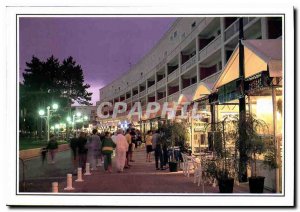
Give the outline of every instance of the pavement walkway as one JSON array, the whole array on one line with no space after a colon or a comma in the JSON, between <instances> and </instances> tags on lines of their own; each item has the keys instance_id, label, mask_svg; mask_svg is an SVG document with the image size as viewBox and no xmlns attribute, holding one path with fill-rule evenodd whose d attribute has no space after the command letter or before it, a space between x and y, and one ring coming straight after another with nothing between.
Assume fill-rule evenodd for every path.
<instances>
[{"instance_id":1,"label":"pavement walkway","mask_svg":"<svg viewBox=\"0 0 300 212\"><path fill-rule=\"evenodd\" d=\"M135 162L131 162L131 169L124 169L124 173L117 173L115 168L113 168L113 173L105 173L103 167L99 167L97 171L92 171L92 175L88 176L83 176L84 182L74 182L78 178L73 175L73 187L76 189L71 193L139 193L219 193L218 187L214 187L210 185L206 184L203 191L201 184L199 187L193 183L193 173L189 178L183 175L182 171L174 172L169 172L169 170L156 170L153 155L152 158L152 162L146 162L146 154L145 149L137 149L134 153L134 158ZM235 185L233 193L246 193L249 191L248 184L240 184L239 186ZM65 181L59 185L59 192L67 192L62 189L66 187L66 181ZM115 166L115 162L113 159L113 167Z\"/></svg>"}]
</instances>

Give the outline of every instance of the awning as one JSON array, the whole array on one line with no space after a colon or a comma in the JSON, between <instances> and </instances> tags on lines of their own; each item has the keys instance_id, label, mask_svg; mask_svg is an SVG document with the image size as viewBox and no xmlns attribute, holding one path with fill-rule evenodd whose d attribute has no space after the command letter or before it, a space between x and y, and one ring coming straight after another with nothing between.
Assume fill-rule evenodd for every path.
<instances>
[{"instance_id":1,"label":"awning","mask_svg":"<svg viewBox=\"0 0 300 212\"><path fill-rule=\"evenodd\" d=\"M242 41L243 46L244 44L245 78L250 77L263 71L269 71L270 77L282 77L282 39L270 39L268 40L246 40ZM231 56L216 83L213 88L214 90L238 78L239 78L239 47L237 46Z\"/></svg>"},{"instance_id":2,"label":"awning","mask_svg":"<svg viewBox=\"0 0 300 212\"><path fill-rule=\"evenodd\" d=\"M206 83L202 82L198 85L197 89L196 89L194 94L192 100L195 101L208 95L211 94L214 83Z\"/></svg>"}]
</instances>

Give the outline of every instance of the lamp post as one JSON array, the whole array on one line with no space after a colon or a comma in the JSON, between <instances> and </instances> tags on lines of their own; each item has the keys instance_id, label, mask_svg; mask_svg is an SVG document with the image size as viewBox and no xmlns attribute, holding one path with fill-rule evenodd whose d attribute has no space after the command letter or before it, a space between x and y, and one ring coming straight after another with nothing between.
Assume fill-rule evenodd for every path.
<instances>
[{"instance_id":1,"label":"lamp post","mask_svg":"<svg viewBox=\"0 0 300 212\"><path fill-rule=\"evenodd\" d=\"M77 114L73 114L72 119L72 129L74 132L75 123L75 119L76 117L80 118L81 117L81 113L79 112L75 113ZM68 117L69 120L72 118Z\"/></svg>"},{"instance_id":2,"label":"lamp post","mask_svg":"<svg viewBox=\"0 0 300 212\"><path fill-rule=\"evenodd\" d=\"M53 111L54 113L58 108L58 104L54 103L52 106L52 110L50 106L47 106L47 113L45 116L45 111L43 110L39 110L39 112L38 112L40 116L41 117L46 119L47 131L47 141L49 141L50 129L50 119Z\"/></svg>"}]
</instances>

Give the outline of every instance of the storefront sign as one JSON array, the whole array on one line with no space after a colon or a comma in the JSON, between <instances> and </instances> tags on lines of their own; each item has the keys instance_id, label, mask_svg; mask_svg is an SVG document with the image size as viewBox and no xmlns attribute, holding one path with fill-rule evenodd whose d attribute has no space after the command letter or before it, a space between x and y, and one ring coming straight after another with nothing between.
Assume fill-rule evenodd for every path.
<instances>
[{"instance_id":1,"label":"storefront sign","mask_svg":"<svg viewBox=\"0 0 300 212\"><path fill-rule=\"evenodd\" d=\"M203 99L201 99L198 104L198 110L202 111L206 111L207 109L207 105L209 105L209 99L207 98Z\"/></svg>"},{"instance_id":2,"label":"storefront sign","mask_svg":"<svg viewBox=\"0 0 300 212\"><path fill-rule=\"evenodd\" d=\"M246 90L249 94L250 93L256 90L264 88L269 87L272 80L268 75L268 72L265 71L250 77L246 79L245 78Z\"/></svg>"},{"instance_id":3,"label":"storefront sign","mask_svg":"<svg viewBox=\"0 0 300 212\"><path fill-rule=\"evenodd\" d=\"M224 85L219 88L218 93L218 100L220 104L234 100L239 98L243 96L243 90L242 86L241 81L242 80L238 79Z\"/></svg>"},{"instance_id":4,"label":"storefront sign","mask_svg":"<svg viewBox=\"0 0 300 212\"><path fill-rule=\"evenodd\" d=\"M207 123L203 122L195 122L197 123L193 123L194 127L194 132L201 132L205 131L205 130Z\"/></svg>"}]
</instances>

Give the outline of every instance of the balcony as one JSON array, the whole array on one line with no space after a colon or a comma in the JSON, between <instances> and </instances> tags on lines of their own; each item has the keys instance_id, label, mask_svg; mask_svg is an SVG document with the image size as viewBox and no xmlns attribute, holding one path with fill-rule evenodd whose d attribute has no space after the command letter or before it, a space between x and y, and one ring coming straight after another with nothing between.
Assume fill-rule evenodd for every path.
<instances>
[{"instance_id":1,"label":"balcony","mask_svg":"<svg viewBox=\"0 0 300 212\"><path fill-rule=\"evenodd\" d=\"M162 105L166 100L165 96L164 98L159 99L157 102Z\"/></svg>"},{"instance_id":2,"label":"balcony","mask_svg":"<svg viewBox=\"0 0 300 212\"><path fill-rule=\"evenodd\" d=\"M199 52L198 58L199 62L201 59L201 61L210 55L214 52L220 47L221 43L221 37L220 35L217 37L212 41L205 47L201 50Z\"/></svg>"},{"instance_id":3,"label":"balcony","mask_svg":"<svg viewBox=\"0 0 300 212\"><path fill-rule=\"evenodd\" d=\"M170 82L179 76L179 68L178 68L170 74L168 76L168 82Z\"/></svg>"},{"instance_id":4,"label":"balcony","mask_svg":"<svg viewBox=\"0 0 300 212\"><path fill-rule=\"evenodd\" d=\"M149 94L155 91L156 87L155 84L151 86L147 89L147 93Z\"/></svg>"},{"instance_id":5,"label":"balcony","mask_svg":"<svg viewBox=\"0 0 300 212\"><path fill-rule=\"evenodd\" d=\"M237 33L239 32L239 19L238 19L230 25L225 31L225 41L226 41ZM245 17L247 18L243 18L243 23L245 29L245 26L253 20L256 18L254 17Z\"/></svg>"},{"instance_id":6,"label":"balcony","mask_svg":"<svg viewBox=\"0 0 300 212\"><path fill-rule=\"evenodd\" d=\"M195 91L197 87L197 83L195 83L183 89L182 90L182 94L186 95L189 94L193 94Z\"/></svg>"},{"instance_id":7,"label":"balcony","mask_svg":"<svg viewBox=\"0 0 300 212\"><path fill-rule=\"evenodd\" d=\"M158 82L157 83L157 88L159 88L164 85L166 84L166 77L162 79Z\"/></svg>"},{"instance_id":8,"label":"balcony","mask_svg":"<svg viewBox=\"0 0 300 212\"><path fill-rule=\"evenodd\" d=\"M145 96L146 92L146 90L144 90L140 92L139 96L141 97Z\"/></svg>"},{"instance_id":9,"label":"balcony","mask_svg":"<svg viewBox=\"0 0 300 212\"><path fill-rule=\"evenodd\" d=\"M137 94L135 94L132 98L132 102L134 102L138 99L139 95Z\"/></svg>"},{"instance_id":10,"label":"balcony","mask_svg":"<svg viewBox=\"0 0 300 212\"><path fill-rule=\"evenodd\" d=\"M181 73L185 72L186 70L195 64L196 64L196 55L195 55L192 57L181 66Z\"/></svg>"},{"instance_id":11,"label":"balcony","mask_svg":"<svg viewBox=\"0 0 300 212\"><path fill-rule=\"evenodd\" d=\"M213 85L217 80L219 76L222 71L223 70L220 70L215 73L207 77L200 81L203 82L204 82L204 83Z\"/></svg>"},{"instance_id":12,"label":"balcony","mask_svg":"<svg viewBox=\"0 0 300 212\"><path fill-rule=\"evenodd\" d=\"M172 94L167 97L168 102L173 102L171 101L177 102L180 94L180 92L178 91Z\"/></svg>"}]
</instances>

